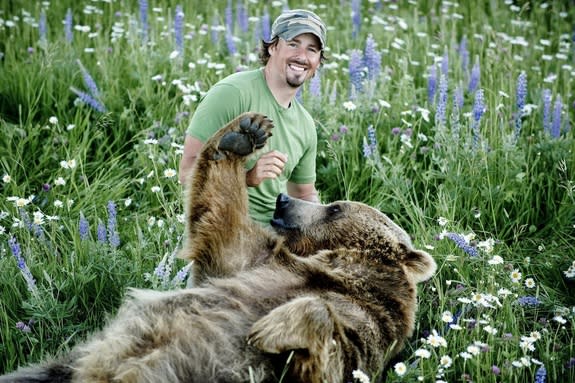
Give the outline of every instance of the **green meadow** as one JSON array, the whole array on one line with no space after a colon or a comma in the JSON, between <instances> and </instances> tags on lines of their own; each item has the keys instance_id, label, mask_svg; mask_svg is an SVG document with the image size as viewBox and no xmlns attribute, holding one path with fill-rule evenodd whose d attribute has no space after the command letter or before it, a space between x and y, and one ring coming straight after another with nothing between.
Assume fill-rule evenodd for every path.
<instances>
[{"instance_id":1,"label":"green meadow","mask_svg":"<svg viewBox=\"0 0 575 383\"><path fill-rule=\"evenodd\" d=\"M270 24L286 8L313 9L328 25L327 60L297 96L316 120L319 146L317 187L324 202L340 199L359 200L382 210L410 233L416 245L433 255L439 267L436 276L421 286L416 332L403 352L379 375L369 371L349 377L349 382L377 381L384 375L387 382L575 382L575 142L573 130L575 101L575 4L571 1L394 1L372 0L278 1L232 0L200 1L148 0L35 1L15 0L0 4L0 353L0 374L64 352L102 326L116 311L128 286L163 290L185 287L188 269L177 256L183 232L183 196L177 173L187 124L203 94L220 79L233 72L258 67L259 41L269 35Z\"/></svg>"}]
</instances>

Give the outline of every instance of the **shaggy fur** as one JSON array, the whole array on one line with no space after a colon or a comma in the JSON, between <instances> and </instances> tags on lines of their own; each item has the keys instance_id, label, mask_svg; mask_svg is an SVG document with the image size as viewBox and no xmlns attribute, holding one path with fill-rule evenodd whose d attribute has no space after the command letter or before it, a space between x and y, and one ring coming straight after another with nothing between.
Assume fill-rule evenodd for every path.
<instances>
[{"instance_id":1,"label":"shaggy fur","mask_svg":"<svg viewBox=\"0 0 575 383\"><path fill-rule=\"evenodd\" d=\"M166 292L132 290L116 316L103 330L61 360L22 370L0 378L0 382L251 382L275 382L284 374L283 381L314 383L350 381L354 370L359 369L377 375L391 357L401 350L406 339L413 333L416 309L416 284L431 277L437 267L430 255L413 247L407 234L382 213L361 203L342 201L322 206L279 195L272 225L275 231L262 228L248 217L244 166L247 156L264 145L271 133L272 123L264 116L250 113L241 116L220 130L204 145L189 183L186 205L187 238L182 256L194 262L195 288Z\"/></svg>"}]
</instances>

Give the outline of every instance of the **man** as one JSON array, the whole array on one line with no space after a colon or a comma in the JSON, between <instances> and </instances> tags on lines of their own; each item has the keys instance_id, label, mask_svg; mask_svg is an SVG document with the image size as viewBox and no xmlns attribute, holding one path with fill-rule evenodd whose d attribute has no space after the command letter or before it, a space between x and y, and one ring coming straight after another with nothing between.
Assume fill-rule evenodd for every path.
<instances>
[{"instance_id":1,"label":"man","mask_svg":"<svg viewBox=\"0 0 575 383\"><path fill-rule=\"evenodd\" d=\"M295 98L298 89L313 76L323 59L326 40L326 27L320 18L311 11L297 9L284 12L273 22L270 42L263 41L260 53L263 68L233 74L215 84L207 93L199 104L188 128L179 173L180 181L183 185L204 142L216 131L242 113L250 111L266 114L274 123L273 137L266 142L268 151L248 164L246 175L250 204L250 214L253 219L267 226L272 218L276 196L282 192L296 198L318 202L318 193L315 187L316 169L317 137L315 125L311 116Z\"/></svg>"}]
</instances>

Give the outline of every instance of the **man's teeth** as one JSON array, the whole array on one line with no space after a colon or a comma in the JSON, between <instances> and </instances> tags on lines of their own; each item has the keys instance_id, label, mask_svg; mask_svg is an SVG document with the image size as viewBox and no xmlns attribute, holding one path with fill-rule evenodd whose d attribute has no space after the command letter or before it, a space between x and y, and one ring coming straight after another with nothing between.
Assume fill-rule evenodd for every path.
<instances>
[{"instance_id":1,"label":"man's teeth","mask_svg":"<svg viewBox=\"0 0 575 383\"><path fill-rule=\"evenodd\" d=\"M295 71L305 71L305 68L304 67L296 66L290 64L289 66L290 68L291 69Z\"/></svg>"}]
</instances>

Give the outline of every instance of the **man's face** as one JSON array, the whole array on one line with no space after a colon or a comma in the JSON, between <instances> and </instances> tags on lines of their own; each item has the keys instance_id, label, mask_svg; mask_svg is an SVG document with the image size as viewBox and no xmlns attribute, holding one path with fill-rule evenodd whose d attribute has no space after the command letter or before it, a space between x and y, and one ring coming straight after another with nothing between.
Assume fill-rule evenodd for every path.
<instances>
[{"instance_id":1,"label":"man's face","mask_svg":"<svg viewBox=\"0 0 575 383\"><path fill-rule=\"evenodd\" d=\"M296 88L302 85L305 81L313 76L320 63L321 55L320 43L318 38L314 35L309 33L305 33L295 37L291 41L286 41L280 38L277 44L269 48L270 58L268 62L270 69L278 75L285 78L286 83L290 86Z\"/></svg>"}]
</instances>

